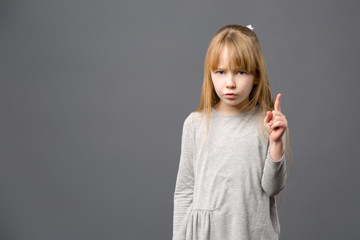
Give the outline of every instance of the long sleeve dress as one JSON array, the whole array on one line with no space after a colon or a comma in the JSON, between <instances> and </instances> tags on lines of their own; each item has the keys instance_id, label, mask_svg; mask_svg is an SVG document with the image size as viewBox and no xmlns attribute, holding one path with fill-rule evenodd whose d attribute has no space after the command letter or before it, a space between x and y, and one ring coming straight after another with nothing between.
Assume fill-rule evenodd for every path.
<instances>
[{"instance_id":1,"label":"long sleeve dress","mask_svg":"<svg viewBox=\"0 0 360 240\"><path fill-rule=\"evenodd\" d=\"M206 130L206 122L205 115L199 112L193 112L184 120L181 143L181 152L174 194L173 229L173 240L274 240L280 238L280 228L275 197L285 186L287 175L285 153L279 162L272 161L269 152L269 142L260 137L257 125L260 117L259 105L256 106L253 110L235 115L225 115L212 108L208 139L205 142Z\"/></svg>"}]
</instances>

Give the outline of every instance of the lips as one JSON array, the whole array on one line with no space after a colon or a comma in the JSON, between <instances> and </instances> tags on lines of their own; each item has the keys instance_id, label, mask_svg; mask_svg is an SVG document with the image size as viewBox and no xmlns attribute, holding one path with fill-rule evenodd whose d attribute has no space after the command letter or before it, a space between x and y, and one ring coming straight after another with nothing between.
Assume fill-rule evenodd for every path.
<instances>
[{"instance_id":1,"label":"lips","mask_svg":"<svg viewBox=\"0 0 360 240\"><path fill-rule=\"evenodd\" d=\"M232 93L228 93L224 95L228 98L235 98L236 96L237 95Z\"/></svg>"}]
</instances>

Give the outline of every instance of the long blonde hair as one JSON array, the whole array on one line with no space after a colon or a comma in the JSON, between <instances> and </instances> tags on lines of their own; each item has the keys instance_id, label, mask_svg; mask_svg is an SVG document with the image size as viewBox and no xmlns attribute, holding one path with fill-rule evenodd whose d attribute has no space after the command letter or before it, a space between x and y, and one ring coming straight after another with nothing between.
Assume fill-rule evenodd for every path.
<instances>
[{"instance_id":1,"label":"long blonde hair","mask_svg":"<svg viewBox=\"0 0 360 240\"><path fill-rule=\"evenodd\" d=\"M218 67L219 57L223 49L227 47L230 61L229 65L233 69L241 69L254 75L254 80L253 87L249 95L249 103L243 108L252 110L258 104L261 117L258 125L261 135L264 139L268 139L269 136L263 124L263 120L266 116L266 112L274 110L274 102L269 82L264 58L260 44L255 32L244 26L238 25L228 25L219 29L210 41L204 63L204 75L200 103L195 112L202 112L206 114L207 124L207 132L206 136L208 136L210 118L212 107L218 103L220 99L216 93L211 78L211 71L213 71ZM290 165L292 174L292 153L289 141L289 128L287 128L285 136L285 153Z\"/></svg>"}]
</instances>

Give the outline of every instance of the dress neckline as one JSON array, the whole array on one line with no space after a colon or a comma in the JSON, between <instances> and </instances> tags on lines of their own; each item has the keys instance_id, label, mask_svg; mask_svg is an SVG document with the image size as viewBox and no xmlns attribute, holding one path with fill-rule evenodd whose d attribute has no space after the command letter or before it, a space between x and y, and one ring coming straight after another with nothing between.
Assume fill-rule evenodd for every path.
<instances>
[{"instance_id":1,"label":"dress neckline","mask_svg":"<svg viewBox=\"0 0 360 240\"><path fill-rule=\"evenodd\" d=\"M213 113L219 116L227 118L236 118L246 116L253 112L255 111L253 110L257 110L258 106L257 104L254 108L245 112L239 113L238 114L228 115L221 113L218 111L213 107L211 107Z\"/></svg>"}]
</instances>

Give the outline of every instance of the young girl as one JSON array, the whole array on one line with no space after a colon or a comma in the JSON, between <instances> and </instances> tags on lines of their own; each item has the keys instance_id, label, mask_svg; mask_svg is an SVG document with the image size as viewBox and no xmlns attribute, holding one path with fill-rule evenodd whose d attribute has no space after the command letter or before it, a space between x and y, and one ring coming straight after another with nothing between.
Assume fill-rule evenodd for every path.
<instances>
[{"instance_id":1,"label":"young girl","mask_svg":"<svg viewBox=\"0 0 360 240\"><path fill-rule=\"evenodd\" d=\"M287 176L286 161L290 148L288 138L288 125L285 116L281 111L280 104L281 94L277 95L274 103L269 83L264 59L258 39L251 26L229 25L221 28L212 39L207 50L204 67L204 79L199 107L186 118L183 125L181 153L174 195L173 240L270 240L279 239L280 227L275 198L285 186Z\"/></svg>"}]
</instances>

